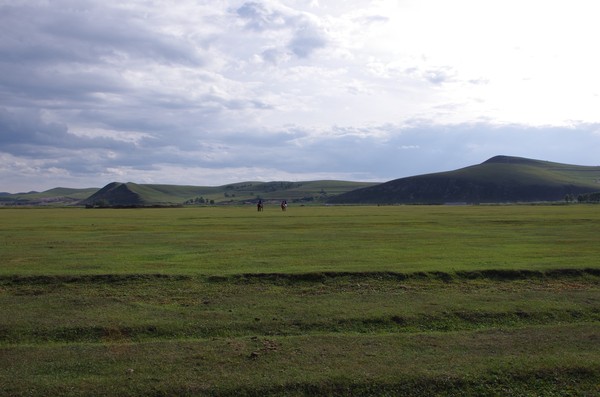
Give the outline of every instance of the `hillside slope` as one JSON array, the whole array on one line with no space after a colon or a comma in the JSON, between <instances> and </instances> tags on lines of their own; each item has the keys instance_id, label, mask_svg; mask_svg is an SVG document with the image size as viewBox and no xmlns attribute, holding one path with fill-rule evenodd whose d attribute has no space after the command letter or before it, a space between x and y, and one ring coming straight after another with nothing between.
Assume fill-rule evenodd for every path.
<instances>
[{"instance_id":1,"label":"hillside slope","mask_svg":"<svg viewBox=\"0 0 600 397\"><path fill-rule=\"evenodd\" d=\"M98 188L87 188L77 189L59 187L41 192L31 191L33 192L11 194L9 193L0 193L0 205L17 206L60 206L76 204L98 190Z\"/></svg>"},{"instance_id":2,"label":"hillside slope","mask_svg":"<svg viewBox=\"0 0 600 397\"><path fill-rule=\"evenodd\" d=\"M207 203L220 204L237 204L255 201L259 198L265 201L279 202L281 200L304 203L309 202L321 202L332 196L359 188L376 185L373 183L363 182L329 181L289 182L244 182L214 187L144 184L112 182L80 202L81 205L96 206L167 206L187 204L203 204Z\"/></svg>"},{"instance_id":3,"label":"hillside slope","mask_svg":"<svg viewBox=\"0 0 600 397\"><path fill-rule=\"evenodd\" d=\"M398 179L374 186L356 190L329 199L328 203L345 204L374 204L419 203L427 204L460 202L477 203L527 202L564 200L566 195L577 195L600 190L600 167L580 166L507 156L496 156L480 164L452 171L428 174Z\"/></svg>"}]
</instances>

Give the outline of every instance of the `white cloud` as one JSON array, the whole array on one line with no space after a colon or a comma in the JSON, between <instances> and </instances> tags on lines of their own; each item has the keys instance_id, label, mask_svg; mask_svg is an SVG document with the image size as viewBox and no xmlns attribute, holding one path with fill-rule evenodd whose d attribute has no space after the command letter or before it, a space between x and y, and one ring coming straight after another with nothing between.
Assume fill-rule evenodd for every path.
<instances>
[{"instance_id":1,"label":"white cloud","mask_svg":"<svg viewBox=\"0 0 600 397\"><path fill-rule=\"evenodd\" d=\"M309 176L379 180L461 166L503 153L585 164L594 163L599 147L597 131L600 123L600 56L595 50L598 33L595 1L540 1L414 0L344 1L264 0L220 2L205 0L115 2L55 0L0 3L0 22L4 28L0 38L0 153L11 164L0 169L1 190L71 181L79 186L109 182L112 177L179 183L180 177L194 184L220 184L248 178L254 173L265 179L297 179Z\"/></svg>"}]
</instances>

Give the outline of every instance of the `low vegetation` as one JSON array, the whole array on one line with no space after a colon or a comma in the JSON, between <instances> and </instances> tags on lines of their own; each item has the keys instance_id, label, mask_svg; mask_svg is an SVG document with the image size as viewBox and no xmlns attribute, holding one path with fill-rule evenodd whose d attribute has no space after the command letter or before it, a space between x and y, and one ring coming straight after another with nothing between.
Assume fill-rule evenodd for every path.
<instances>
[{"instance_id":1,"label":"low vegetation","mask_svg":"<svg viewBox=\"0 0 600 397\"><path fill-rule=\"evenodd\" d=\"M600 192L596 192L592 193L582 194L578 196L577 197L577 202L584 203L600 203ZM574 197L572 196L571 196L569 201L574 201Z\"/></svg>"},{"instance_id":2,"label":"low vegetation","mask_svg":"<svg viewBox=\"0 0 600 397\"><path fill-rule=\"evenodd\" d=\"M600 268L598 264L597 226L600 216L594 205L564 205L560 206L388 207L293 207L284 212L271 205L259 214L252 206L157 209L0 209L0 245L4 248L0 271L0 396L45 395L155 395L331 395L550 396L597 395L600 391Z\"/></svg>"}]
</instances>

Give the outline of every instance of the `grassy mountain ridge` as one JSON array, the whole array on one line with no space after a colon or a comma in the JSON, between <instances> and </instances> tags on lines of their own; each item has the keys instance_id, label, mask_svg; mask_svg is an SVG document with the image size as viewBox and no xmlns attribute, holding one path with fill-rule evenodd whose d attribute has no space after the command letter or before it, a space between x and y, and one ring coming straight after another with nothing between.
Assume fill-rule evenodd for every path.
<instances>
[{"instance_id":1,"label":"grassy mountain ridge","mask_svg":"<svg viewBox=\"0 0 600 397\"><path fill-rule=\"evenodd\" d=\"M564 200L566 195L577 195L600 190L600 167L580 166L509 156L496 156L480 164L450 171L415 176L393 180L379 185L355 190L329 199L329 203L364 204L403 203L421 203L426 204L456 202L476 203L554 201Z\"/></svg>"},{"instance_id":2,"label":"grassy mountain ridge","mask_svg":"<svg viewBox=\"0 0 600 397\"><path fill-rule=\"evenodd\" d=\"M252 181L242 182L218 186L201 186L158 184L139 184L131 182L112 182L101 188L72 189L68 188L55 188L41 192L31 192L14 194L8 193L0 193L0 205L22 205L26 206L47 205L88 205L133 206L173 205L211 203L220 204L233 204L254 201L258 198L269 201L287 200L291 202L321 202L332 196L362 187L375 185L375 183L331 180L318 180L314 181L290 182L284 181L262 182Z\"/></svg>"},{"instance_id":3,"label":"grassy mountain ridge","mask_svg":"<svg viewBox=\"0 0 600 397\"><path fill-rule=\"evenodd\" d=\"M40 205L72 205L77 203L95 193L99 188L80 188L82 189L58 187L41 192L34 191L25 193L15 193L17 194L4 193L0 194L0 205L27 205L31 206Z\"/></svg>"},{"instance_id":4,"label":"grassy mountain ridge","mask_svg":"<svg viewBox=\"0 0 600 397\"><path fill-rule=\"evenodd\" d=\"M96 188L78 189L56 188L45 191L14 194L0 193L0 205L81 205L104 206L163 206L194 204L237 204L253 202L259 198L274 203L284 199L291 203L372 204L416 203L433 204L454 202L485 203L551 201L563 201L566 195L579 196L600 191L600 167L574 165L510 156L495 156L480 164L449 171L420 175L379 183L324 180L295 182L283 181L262 182L252 181L235 183L219 186L200 186L157 184L145 184L113 182L100 189Z\"/></svg>"},{"instance_id":5,"label":"grassy mountain ridge","mask_svg":"<svg viewBox=\"0 0 600 397\"><path fill-rule=\"evenodd\" d=\"M206 203L223 204L238 204L259 199L276 202L286 199L290 202L305 202L322 201L328 197L359 188L373 185L376 183L321 180L323 181L288 182L243 182L214 187L149 184L124 183L114 182L109 184L81 202L86 205L115 206L140 206L163 205L200 204Z\"/></svg>"}]
</instances>

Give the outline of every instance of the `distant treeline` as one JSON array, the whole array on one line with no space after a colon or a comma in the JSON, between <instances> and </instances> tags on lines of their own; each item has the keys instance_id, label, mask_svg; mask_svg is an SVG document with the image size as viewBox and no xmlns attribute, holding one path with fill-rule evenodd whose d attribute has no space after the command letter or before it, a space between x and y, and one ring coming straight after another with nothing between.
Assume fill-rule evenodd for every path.
<instances>
[{"instance_id":1,"label":"distant treeline","mask_svg":"<svg viewBox=\"0 0 600 397\"><path fill-rule=\"evenodd\" d=\"M592 193L582 194L578 196L578 202L584 202L591 203L589 202L598 203L600 202L600 192L596 192Z\"/></svg>"},{"instance_id":2,"label":"distant treeline","mask_svg":"<svg viewBox=\"0 0 600 397\"><path fill-rule=\"evenodd\" d=\"M202 197L198 197L191 199L187 200L182 204L186 205L190 205L209 204L214 205L214 203L215 203L213 199L206 199Z\"/></svg>"},{"instance_id":3,"label":"distant treeline","mask_svg":"<svg viewBox=\"0 0 600 397\"><path fill-rule=\"evenodd\" d=\"M592 193L589 193L581 194L576 197L577 202L582 203L600 203L600 192L596 192ZM573 195L568 195L565 197L565 201L570 202L576 201L575 200L575 196Z\"/></svg>"}]
</instances>

